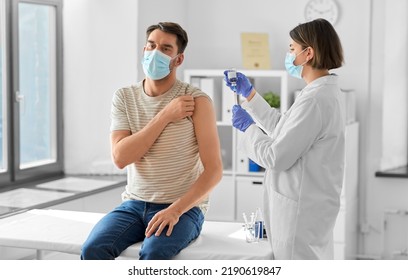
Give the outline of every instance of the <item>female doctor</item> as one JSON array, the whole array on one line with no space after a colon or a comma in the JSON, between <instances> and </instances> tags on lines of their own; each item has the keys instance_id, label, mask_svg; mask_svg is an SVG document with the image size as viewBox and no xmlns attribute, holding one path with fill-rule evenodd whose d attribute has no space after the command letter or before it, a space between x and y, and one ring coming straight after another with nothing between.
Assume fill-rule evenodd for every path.
<instances>
[{"instance_id":1,"label":"female doctor","mask_svg":"<svg viewBox=\"0 0 408 280\"><path fill-rule=\"evenodd\" d=\"M275 259L333 259L333 230L340 205L340 196L343 178L345 139L344 133L345 129L337 76L329 73L329 69L339 68L343 62L343 53L340 40L331 24L322 18L296 26L289 34L291 38L290 51L286 56L285 65L289 74L304 80L307 84L288 111L282 114L268 105L261 95L257 93L246 76L238 71L236 88L225 78L227 85L247 99L244 103L233 107L232 125L244 133L240 147L250 158L266 169L264 181L264 218L269 241L272 247Z\"/></svg>"}]
</instances>

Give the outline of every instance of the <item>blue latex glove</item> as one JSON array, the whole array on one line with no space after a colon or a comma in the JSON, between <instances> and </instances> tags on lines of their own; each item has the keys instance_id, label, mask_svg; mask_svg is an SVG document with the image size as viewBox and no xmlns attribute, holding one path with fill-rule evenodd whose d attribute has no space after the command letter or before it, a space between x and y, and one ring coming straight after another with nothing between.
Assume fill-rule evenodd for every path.
<instances>
[{"instance_id":1,"label":"blue latex glove","mask_svg":"<svg viewBox=\"0 0 408 280\"><path fill-rule=\"evenodd\" d=\"M247 113L247 111L243 109L240 105L234 105L232 109L233 116L232 117L232 122L233 126L243 132L245 132L247 128L251 125L255 123L251 116Z\"/></svg>"},{"instance_id":2,"label":"blue latex glove","mask_svg":"<svg viewBox=\"0 0 408 280\"><path fill-rule=\"evenodd\" d=\"M253 87L249 80L245 75L240 72L237 72L237 77L236 88L232 86L228 79L228 75L227 74L228 70L224 70L224 79L226 83L226 84L230 89L238 94L241 94L243 97L247 98L250 94L253 88Z\"/></svg>"}]
</instances>

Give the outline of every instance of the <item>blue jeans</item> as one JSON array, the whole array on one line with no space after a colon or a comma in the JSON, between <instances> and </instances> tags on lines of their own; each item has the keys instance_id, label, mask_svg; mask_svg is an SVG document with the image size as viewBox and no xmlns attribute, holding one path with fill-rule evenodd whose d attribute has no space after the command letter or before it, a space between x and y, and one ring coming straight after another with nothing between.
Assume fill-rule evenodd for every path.
<instances>
[{"instance_id":1,"label":"blue jeans","mask_svg":"<svg viewBox=\"0 0 408 280\"><path fill-rule=\"evenodd\" d=\"M111 260L117 258L127 247L143 240L143 243L139 255L141 259L159 260L162 259L170 259L176 255L192 241L198 237L201 231L204 218L202 211L197 207L191 209L180 217L178 222L174 227L171 236L166 236L166 229L158 236L153 235L148 238L145 237L145 230L149 222L156 213L168 207L171 204L158 204L132 200L122 202L123 203L105 216L96 224L82 247L81 259L85 260L90 259L94 260L99 259Z\"/></svg>"}]
</instances>

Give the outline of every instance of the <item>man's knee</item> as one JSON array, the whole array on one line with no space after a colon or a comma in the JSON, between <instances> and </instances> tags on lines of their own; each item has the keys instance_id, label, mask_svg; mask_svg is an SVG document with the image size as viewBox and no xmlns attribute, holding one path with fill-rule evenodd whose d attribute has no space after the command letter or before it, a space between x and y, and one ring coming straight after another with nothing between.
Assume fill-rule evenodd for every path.
<instances>
[{"instance_id":1,"label":"man's knee","mask_svg":"<svg viewBox=\"0 0 408 280\"><path fill-rule=\"evenodd\" d=\"M100 244L102 243L92 242L87 242L82 246L81 255L81 260L112 260L116 258L116 257L112 249L107 246Z\"/></svg>"},{"instance_id":2,"label":"man's knee","mask_svg":"<svg viewBox=\"0 0 408 280\"><path fill-rule=\"evenodd\" d=\"M167 260L171 259L179 253L183 247L175 242L167 242L163 239L167 237L158 238L153 236L151 238L155 239L148 242L145 241L141 249L139 254L141 260Z\"/></svg>"}]
</instances>

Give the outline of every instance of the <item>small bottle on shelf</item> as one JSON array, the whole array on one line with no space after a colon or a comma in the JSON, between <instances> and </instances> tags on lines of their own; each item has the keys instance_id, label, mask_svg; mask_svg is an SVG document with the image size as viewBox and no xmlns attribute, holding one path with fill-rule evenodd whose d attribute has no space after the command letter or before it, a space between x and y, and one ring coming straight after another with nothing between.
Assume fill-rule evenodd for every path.
<instances>
[{"instance_id":1,"label":"small bottle on shelf","mask_svg":"<svg viewBox=\"0 0 408 280\"><path fill-rule=\"evenodd\" d=\"M255 230L256 228L255 234L255 238L258 240L262 240L263 238L264 228L264 224L262 212L260 208L258 207L256 211L255 218Z\"/></svg>"}]
</instances>

